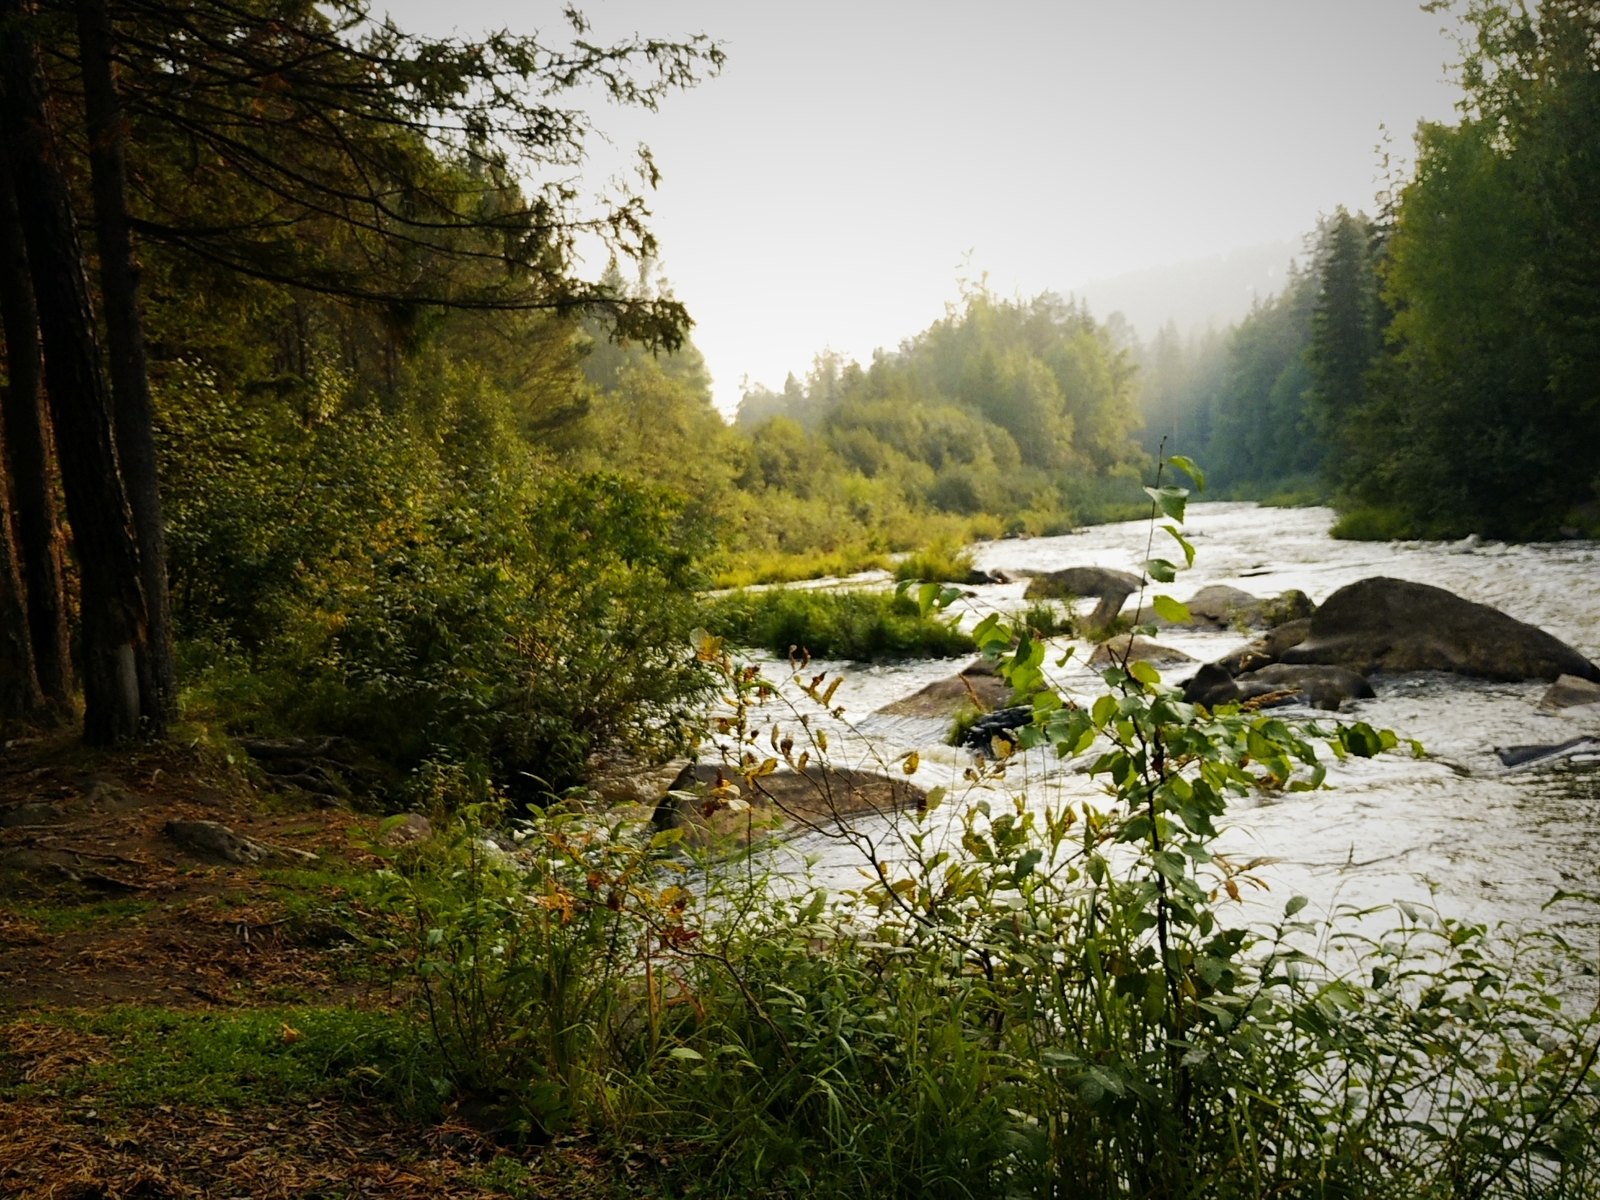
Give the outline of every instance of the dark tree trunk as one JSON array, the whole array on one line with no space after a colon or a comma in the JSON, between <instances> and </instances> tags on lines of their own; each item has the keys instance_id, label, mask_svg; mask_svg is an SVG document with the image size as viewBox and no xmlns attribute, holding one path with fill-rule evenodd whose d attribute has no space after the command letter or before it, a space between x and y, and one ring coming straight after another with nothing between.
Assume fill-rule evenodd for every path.
<instances>
[{"instance_id":1,"label":"dark tree trunk","mask_svg":"<svg viewBox=\"0 0 1600 1200\"><path fill-rule=\"evenodd\" d=\"M5 147L0 145L0 311L6 339L9 387L0 399L5 447L9 466L15 535L26 592L26 607L37 679L46 699L64 714L70 710L72 699L70 647L63 567L64 549L57 509L50 430L44 404L35 300Z\"/></svg>"},{"instance_id":2,"label":"dark tree trunk","mask_svg":"<svg viewBox=\"0 0 1600 1200\"><path fill-rule=\"evenodd\" d=\"M114 32L107 0L78 0L78 22L104 316L108 334L115 435L119 462L132 513L147 607L148 651L155 694L142 697L146 719L161 724L173 713L176 689L164 532L151 398L139 296L139 278L128 220L125 152L126 126L116 85L112 53Z\"/></svg>"},{"instance_id":3,"label":"dark tree trunk","mask_svg":"<svg viewBox=\"0 0 1600 1200\"><path fill-rule=\"evenodd\" d=\"M33 717L45 711L45 701L36 676L30 636L12 534L11 516L4 477L0 474L0 722Z\"/></svg>"},{"instance_id":4,"label":"dark tree trunk","mask_svg":"<svg viewBox=\"0 0 1600 1200\"><path fill-rule=\"evenodd\" d=\"M4 125L36 299L58 455L81 582L80 606L85 740L99 745L142 733L141 698L155 690L146 649L147 619L131 513L119 470L112 428L111 401L98 341L80 238L47 110L46 84L28 0L0 0L0 72Z\"/></svg>"}]
</instances>

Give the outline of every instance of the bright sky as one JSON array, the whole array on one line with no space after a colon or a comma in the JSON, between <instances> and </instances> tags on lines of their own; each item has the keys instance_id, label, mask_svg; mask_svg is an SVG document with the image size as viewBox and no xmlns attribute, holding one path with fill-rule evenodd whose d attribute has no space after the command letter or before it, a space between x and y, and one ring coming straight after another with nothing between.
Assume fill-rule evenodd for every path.
<instances>
[{"instance_id":1,"label":"bright sky","mask_svg":"<svg viewBox=\"0 0 1600 1200\"><path fill-rule=\"evenodd\" d=\"M656 116L605 108L594 115L621 148L647 141L665 178L651 202L666 275L698 323L693 336L711 364L719 406L736 405L742 376L780 388L788 370L801 375L824 346L862 358L927 326L955 296L965 257L1002 293L1072 290L1088 281L1297 237L1335 205L1372 208L1382 125L1407 156L1418 119L1449 119L1458 92L1445 80L1454 45L1413 0L1011 0L956 4L937 0L821 0L783 4L754 0L594 0L582 5L600 38L633 32L674 37L702 31L724 42L729 58L722 76L668 100ZM491 28L565 35L558 5L507 0L388 0L396 21L419 32L475 34Z\"/></svg>"}]
</instances>

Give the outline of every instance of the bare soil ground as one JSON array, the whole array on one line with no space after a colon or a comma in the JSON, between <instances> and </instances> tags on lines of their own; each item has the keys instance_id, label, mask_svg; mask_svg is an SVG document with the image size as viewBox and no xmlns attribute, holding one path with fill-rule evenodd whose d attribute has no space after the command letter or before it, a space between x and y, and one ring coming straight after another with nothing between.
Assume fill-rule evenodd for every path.
<instances>
[{"instance_id":1,"label":"bare soil ground","mask_svg":"<svg viewBox=\"0 0 1600 1200\"><path fill-rule=\"evenodd\" d=\"M114 1085L124 1047L72 1025L85 1016L137 1005L191 1017L275 1005L395 1008L400 998L373 972L352 964L348 940L322 936L312 921L286 918L298 898L338 899L338 879L378 862L359 847L379 821L291 788L277 791L240 756L230 763L226 748L171 742L159 747L90 752L63 733L13 741L0 752L0 1196L31 1200L160 1200L167 1197L598 1197L648 1194L631 1185L641 1164L574 1139L534 1149L501 1146L463 1120L420 1125L381 1108L294 1098L211 1108L130 1101ZM182 849L165 830L172 821L216 821L275 851L254 865L205 861Z\"/></svg>"}]
</instances>

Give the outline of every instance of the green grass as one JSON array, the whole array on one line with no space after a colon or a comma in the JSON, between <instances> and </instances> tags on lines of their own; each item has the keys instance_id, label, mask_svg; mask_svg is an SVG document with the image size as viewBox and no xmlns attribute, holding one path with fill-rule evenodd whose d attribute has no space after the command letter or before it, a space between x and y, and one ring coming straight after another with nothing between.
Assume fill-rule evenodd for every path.
<instances>
[{"instance_id":1,"label":"green grass","mask_svg":"<svg viewBox=\"0 0 1600 1200\"><path fill-rule=\"evenodd\" d=\"M1415 527L1407 516L1398 510L1381 508L1364 508L1353 510L1342 515L1330 530L1330 536L1343 540L1370 541L1391 541L1417 536Z\"/></svg>"},{"instance_id":2,"label":"green grass","mask_svg":"<svg viewBox=\"0 0 1600 1200\"><path fill-rule=\"evenodd\" d=\"M81 904L9 902L4 906L17 916L33 923L45 934L56 935L88 931L129 921L158 908L154 901L125 898L109 900L97 900Z\"/></svg>"},{"instance_id":3,"label":"green grass","mask_svg":"<svg viewBox=\"0 0 1600 1200\"><path fill-rule=\"evenodd\" d=\"M1033 602L1022 614L1022 623L1035 632L1045 637L1072 633L1075 627L1071 614L1051 599Z\"/></svg>"},{"instance_id":4,"label":"green grass","mask_svg":"<svg viewBox=\"0 0 1600 1200\"><path fill-rule=\"evenodd\" d=\"M47 1013L42 1019L104 1040L103 1060L39 1085L22 1081L11 1052L0 1058L0 1097L51 1095L67 1100L89 1093L100 1103L132 1109L183 1104L210 1110L243 1108L264 1103L325 1099L388 1103L418 1115L436 1110L442 1092L431 1080L443 1073L430 1043L408 1014L341 1007L274 1007L199 1013L126 1006L89 1013Z\"/></svg>"},{"instance_id":5,"label":"green grass","mask_svg":"<svg viewBox=\"0 0 1600 1200\"><path fill-rule=\"evenodd\" d=\"M948 542L937 542L908 556L896 565L895 576L897 580L965 583L974 568L971 549L955 546Z\"/></svg>"},{"instance_id":6,"label":"green grass","mask_svg":"<svg viewBox=\"0 0 1600 1200\"><path fill-rule=\"evenodd\" d=\"M867 661L921 657L951 657L972 653L976 645L947 620L922 615L914 602L889 592L797 590L779 588L761 592L737 592L707 603L706 626L710 632L738 645L763 648L784 656L792 646L821 658Z\"/></svg>"}]
</instances>

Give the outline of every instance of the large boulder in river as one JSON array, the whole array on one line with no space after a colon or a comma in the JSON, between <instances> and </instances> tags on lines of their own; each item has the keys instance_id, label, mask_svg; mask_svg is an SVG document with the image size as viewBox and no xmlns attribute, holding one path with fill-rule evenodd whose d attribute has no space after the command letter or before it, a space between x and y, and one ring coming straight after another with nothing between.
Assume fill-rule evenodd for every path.
<instances>
[{"instance_id":1,"label":"large boulder in river","mask_svg":"<svg viewBox=\"0 0 1600 1200\"><path fill-rule=\"evenodd\" d=\"M927 793L904 777L857 769L807 766L803 772L785 768L747 783L737 767L693 762L685 766L656 807L653 820L657 828L684 828L692 840L705 840L716 835L757 836L781 831L833 826L850 817L883 813L926 804Z\"/></svg>"},{"instance_id":2,"label":"large boulder in river","mask_svg":"<svg viewBox=\"0 0 1600 1200\"><path fill-rule=\"evenodd\" d=\"M1280 661L1291 664L1343 666L1364 675L1374 671L1444 671L1494 680L1557 679L1562 673L1600 682L1600 668L1551 635L1488 606L1464 600L1439 587L1376 576L1337 589L1312 616L1309 637L1284 652Z\"/></svg>"},{"instance_id":3,"label":"large boulder in river","mask_svg":"<svg viewBox=\"0 0 1600 1200\"><path fill-rule=\"evenodd\" d=\"M952 677L933 682L912 695L894 701L876 711L883 716L950 719L964 708L974 706L987 711L1004 706L1010 698L1011 690L992 665L980 659Z\"/></svg>"},{"instance_id":4,"label":"large boulder in river","mask_svg":"<svg viewBox=\"0 0 1600 1200\"><path fill-rule=\"evenodd\" d=\"M1129 572L1084 565L1035 576L1029 583L1024 596L1028 599L1063 599L1079 597L1093 597L1100 600L1087 622L1091 628L1104 628L1119 614L1128 597L1140 589L1140 577Z\"/></svg>"}]
</instances>

